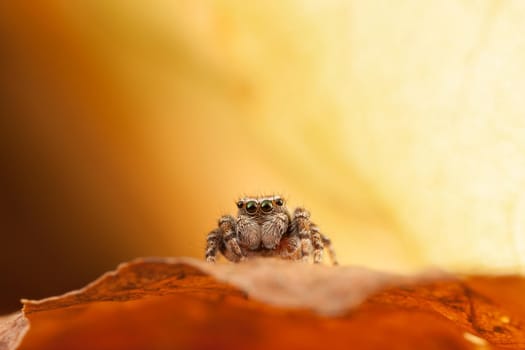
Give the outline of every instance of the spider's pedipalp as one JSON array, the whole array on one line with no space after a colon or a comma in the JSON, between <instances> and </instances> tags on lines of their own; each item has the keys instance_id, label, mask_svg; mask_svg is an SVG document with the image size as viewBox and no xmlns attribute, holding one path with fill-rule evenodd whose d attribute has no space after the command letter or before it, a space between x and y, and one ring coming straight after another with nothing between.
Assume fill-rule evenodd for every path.
<instances>
[{"instance_id":1,"label":"spider's pedipalp","mask_svg":"<svg viewBox=\"0 0 525 350\"><path fill-rule=\"evenodd\" d=\"M261 241L261 228L258 224L254 219L254 218L247 215L239 215L236 222L237 226L237 231L239 242L242 246L250 250L258 249Z\"/></svg>"},{"instance_id":2,"label":"spider's pedipalp","mask_svg":"<svg viewBox=\"0 0 525 350\"><path fill-rule=\"evenodd\" d=\"M263 222L261 230L261 239L263 246L267 249L273 249L278 246L280 242L283 235L287 230L289 222L288 216L284 213L278 213L273 215L267 220Z\"/></svg>"}]
</instances>

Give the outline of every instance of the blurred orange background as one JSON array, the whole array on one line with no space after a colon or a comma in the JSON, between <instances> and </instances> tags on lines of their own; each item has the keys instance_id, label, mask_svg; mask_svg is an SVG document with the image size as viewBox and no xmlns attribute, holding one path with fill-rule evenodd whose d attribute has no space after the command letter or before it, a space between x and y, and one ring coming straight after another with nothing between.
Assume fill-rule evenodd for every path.
<instances>
[{"instance_id":1,"label":"blurred orange background","mask_svg":"<svg viewBox=\"0 0 525 350\"><path fill-rule=\"evenodd\" d=\"M279 193L287 197L289 206L306 205L323 231L332 239L341 262L406 273L431 265L459 272L522 272L525 260L524 218L525 152L525 42L523 18L525 7L521 2L477 1L402 1L388 4L376 1L283 1L263 4L239 1L161 1L153 4L131 1L57 1L5 2L0 5L1 54L0 183L1 280L0 313L18 309L18 298L40 298L78 288L119 263L140 256L203 256L205 237L221 214L235 212L234 200L242 194Z\"/></svg>"}]
</instances>

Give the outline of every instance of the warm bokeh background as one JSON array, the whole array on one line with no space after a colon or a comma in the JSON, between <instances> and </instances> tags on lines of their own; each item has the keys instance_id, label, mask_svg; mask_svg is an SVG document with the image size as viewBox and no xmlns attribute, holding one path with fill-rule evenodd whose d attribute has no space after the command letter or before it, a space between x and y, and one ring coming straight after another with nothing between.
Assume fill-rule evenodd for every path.
<instances>
[{"instance_id":1,"label":"warm bokeh background","mask_svg":"<svg viewBox=\"0 0 525 350\"><path fill-rule=\"evenodd\" d=\"M202 257L205 236L221 214L234 211L234 199L244 193L283 193L291 206L301 204L310 208L317 223L333 240L342 263L406 272L430 265L457 271L522 272L525 266L525 5L522 1L315 1L293 0L268 2L193 0L145 2L116 0L56 1L5 1L0 4L0 236L0 312L16 310L19 297L39 298L77 288L124 260L147 255L179 255Z\"/></svg>"}]
</instances>

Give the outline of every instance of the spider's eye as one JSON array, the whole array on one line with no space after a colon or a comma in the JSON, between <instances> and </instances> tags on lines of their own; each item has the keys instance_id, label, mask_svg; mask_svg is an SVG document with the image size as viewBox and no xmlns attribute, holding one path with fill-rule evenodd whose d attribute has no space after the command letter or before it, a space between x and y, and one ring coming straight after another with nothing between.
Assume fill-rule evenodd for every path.
<instances>
[{"instance_id":1,"label":"spider's eye","mask_svg":"<svg viewBox=\"0 0 525 350\"><path fill-rule=\"evenodd\" d=\"M236 204L239 209L243 207L243 202L242 201L238 201Z\"/></svg>"},{"instance_id":2,"label":"spider's eye","mask_svg":"<svg viewBox=\"0 0 525 350\"><path fill-rule=\"evenodd\" d=\"M280 198L279 198L275 200L275 202L278 206L282 206L284 203L284 201Z\"/></svg>"},{"instance_id":3,"label":"spider's eye","mask_svg":"<svg viewBox=\"0 0 525 350\"><path fill-rule=\"evenodd\" d=\"M261 207L262 211L267 213L271 211L273 208L272 202L269 200L264 200L263 202L262 200Z\"/></svg>"},{"instance_id":4,"label":"spider's eye","mask_svg":"<svg viewBox=\"0 0 525 350\"><path fill-rule=\"evenodd\" d=\"M257 202L253 201L250 201L246 203L246 211L251 214L255 213L257 210Z\"/></svg>"}]
</instances>

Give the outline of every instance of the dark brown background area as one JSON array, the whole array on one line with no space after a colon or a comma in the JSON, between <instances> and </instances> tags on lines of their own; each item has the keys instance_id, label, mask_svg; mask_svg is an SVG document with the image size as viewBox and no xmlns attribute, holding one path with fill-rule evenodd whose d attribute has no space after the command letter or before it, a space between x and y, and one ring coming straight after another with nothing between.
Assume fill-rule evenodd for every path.
<instances>
[{"instance_id":1,"label":"dark brown background area","mask_svg":"<svg viewBox=\"0 0 525 350\"><path fill-rule=\"evenodd\" d=\"M145 164L132 126L126 123L127 112L120 97L102 77L103 73L89 53L75 45L75 34L67 29L53 6L40 6L36 4L2 5L0 26L2 51L1 61L0 160L0 229L1 235L0 270L2 289L0 303L0 314L20 308L17 300L22 297L40 298L80 287L104 271L113 268L118 262L139 255L154 255L171 254L178 249L161 242L155 250L148 243L147 236L159 238L158 228L138 198L145 187L151 189L151 168ZM130 237L143 237L140 246L130 241Z\"/></svg>"}]
</instances>

